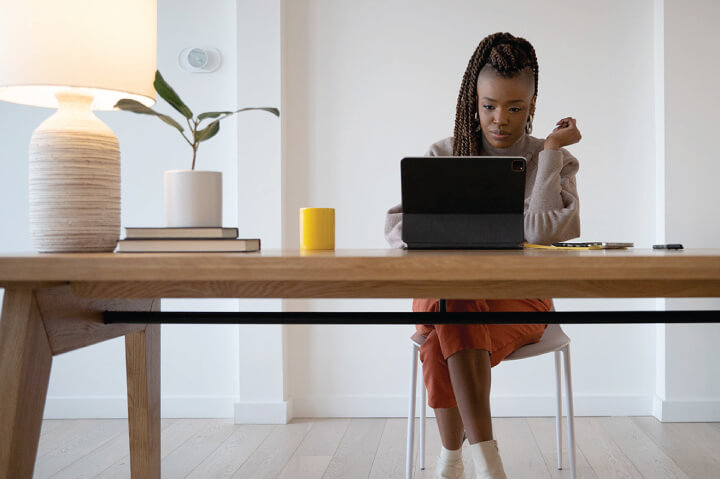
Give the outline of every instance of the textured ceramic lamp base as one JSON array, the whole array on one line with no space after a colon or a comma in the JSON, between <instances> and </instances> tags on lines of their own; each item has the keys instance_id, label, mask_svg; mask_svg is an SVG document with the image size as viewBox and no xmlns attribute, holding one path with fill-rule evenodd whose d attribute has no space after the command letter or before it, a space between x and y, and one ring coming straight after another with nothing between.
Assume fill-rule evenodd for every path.
<instances>
[{"instance_id":1,"label":"textured ceramic lamp base","mask_svg":"<svg viewBox=\"0 0 720 479\"><path fill-rule=\"evenodd\" d=\"M33 134L30 146L29 190L30 202L30 232L33 245L39 252L98 252L114 250L120 231L121 210L120 193L120 157L118 141L111 129L95 116L90 109L92 97L76 94L64 93L57 95L60 105L58 111L39 126Z\"/></svg>"}]
</instances>

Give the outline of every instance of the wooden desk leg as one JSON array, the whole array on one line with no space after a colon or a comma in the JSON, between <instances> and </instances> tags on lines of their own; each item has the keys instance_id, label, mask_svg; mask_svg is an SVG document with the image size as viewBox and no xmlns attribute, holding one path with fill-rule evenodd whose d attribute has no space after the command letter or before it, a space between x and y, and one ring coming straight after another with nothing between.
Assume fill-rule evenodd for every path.
<instances>
[{"instance_id":1,"label":"wooden desk leg","mask_svg":"<svg viewBox=\"0 0 720 479\"><path fill-rule=\"evenodd\" d=\"M125 335L126 354L127 384L131 474L131 478L160 478L161 473L160 428L160 324L148 324L144 330Z\"/></svg>"},{"instance_id":2,"label":"wooden desk leg","mask_svg":"<svg viewBox=\"0 0 720 479\"><path fill-rule=\"evenodd\" d=\"M52 355L47 335L33 290L6 290L0 320L0 389L2 398L0 404L0 477L17 479L32 478L49 380Z\"/></svg>"}]
</instances>

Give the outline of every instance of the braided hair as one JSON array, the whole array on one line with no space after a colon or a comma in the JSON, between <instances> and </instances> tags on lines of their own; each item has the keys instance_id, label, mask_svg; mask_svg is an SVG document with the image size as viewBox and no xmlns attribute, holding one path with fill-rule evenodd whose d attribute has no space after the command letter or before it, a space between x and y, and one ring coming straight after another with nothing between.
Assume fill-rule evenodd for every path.
<instances>
[{"instance_id":1,"label":"braided hair","mask_svg":"<svg viewBox=\"0 0 720 479\"><path fill-rule=\"evenodd\" d=\"M535 90L536 95L538 88L538 64L534 48L527 40L510 34L498 32L485 37L478 45L469 62L463 77L457 103L454 131L453 150L453 156L475 156L479 154L479 148L478 121L474 118L477 111L477 82L480 71L485 65L490 65L503 77L511 78L519 74L524 69L529 67L533 73Z\"/></svg>"}]
</instances>

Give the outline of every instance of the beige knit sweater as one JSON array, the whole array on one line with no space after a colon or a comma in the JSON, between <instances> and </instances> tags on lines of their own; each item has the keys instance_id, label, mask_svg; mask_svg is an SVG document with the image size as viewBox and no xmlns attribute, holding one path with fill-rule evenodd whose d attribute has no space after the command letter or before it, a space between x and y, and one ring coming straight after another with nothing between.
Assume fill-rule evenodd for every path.
<instances>
[{"instance_id":1,"label":"beige knit sweater","mask_svg":"<svg viewBox=\"0 0 720 479\"><path fill-rule=\"evenodd\" d=\"M579 203L575 176L579 168L578 160L565 149L555 150L544 150L544 140L525 135L509 148L493 148L481 134L482 142L480 156L524 156L527 161L524 212L524 222L525 240L530 243L543 244L568 240L580 236ZM398 204L388 210L385 223L385 237L391 247L396 248L408 246L402 241L402 205ZM432 144L425 156L452 156L452 136Z\"/></svg>"}]
</instances>

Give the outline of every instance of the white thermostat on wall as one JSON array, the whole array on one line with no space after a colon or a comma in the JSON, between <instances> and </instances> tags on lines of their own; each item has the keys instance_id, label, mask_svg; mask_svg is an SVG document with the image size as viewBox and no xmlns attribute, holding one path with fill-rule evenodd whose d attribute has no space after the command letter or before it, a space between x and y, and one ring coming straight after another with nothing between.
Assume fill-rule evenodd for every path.
<instances>
[{"instance_id":1,"label":"white thermostat on wall","mask_svg":"<svg viewBox=\"0 0 720 479\"><path fill-rule=\"evenodd\" d=\"M219 68L221 61L221 54L216 48L196 47L190 47L182 50L179 56L179 62L182 69L189 72L204 73L213 72Z\"/></svg>"}]
</instances>

